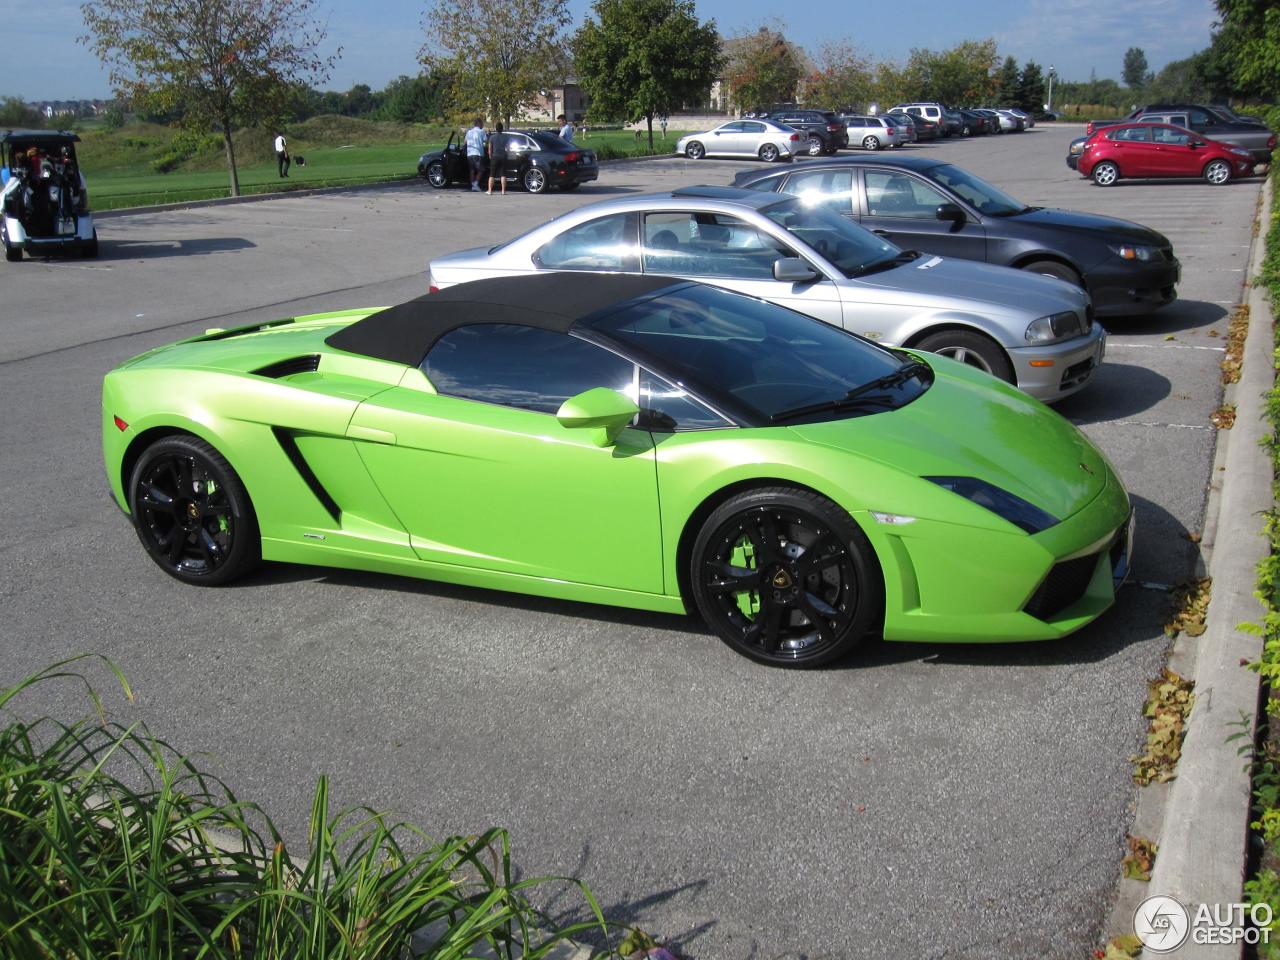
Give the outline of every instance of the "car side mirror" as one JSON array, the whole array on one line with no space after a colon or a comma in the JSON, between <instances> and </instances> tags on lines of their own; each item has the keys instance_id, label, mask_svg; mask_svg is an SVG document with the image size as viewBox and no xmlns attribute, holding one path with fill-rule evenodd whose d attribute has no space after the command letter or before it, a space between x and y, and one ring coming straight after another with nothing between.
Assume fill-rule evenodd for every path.
<instances>
[{"instance_id":1,"label":"car side mirror","mask_svg":"<svg viewBox=\"0 0 1280 960\"><path fill-rule=\"evenodd\" d=\"M1197 140L1192 140L1189 145L1193 149L1202 147L1206 145L1205 141Z\"/></svg>"},{"instance_id":2,"label":"car side mirror","mask_svg":"<svg viewBox=\"0 0 1280 960\"><path fill-rule=\"evenodd\" d=\"M633 421L639 412L638 404L615 390L597 386L567 399L560 407L556 416L562 426L572 429L598 429L599 433L595 439L597 445L603 447L613 445L621 431Z\"/></svg>"},{"instance_id":3,"label":"car side mirror","mask_svg":"<svg viewBox=\"0 0 1280 960\"><path fill-rule=\"evenodd\" d=\"M936 211L936 218L939 220L961 223L965 220L965 215L962 209L955 203L946 202L938 205Z\"/></svg>"},{"instance_id":4,"label":"car side mirror","mask_svg":"<svg viewBox=\"0 0 1280 960\"><path fill-rule=\"evenodd\" d=\"M811 265L801 258L797 257L784 257L773 261L773 273L774 279L780 282L802 283L811 281L819 278L819 274Z\"/></svg>"}]
</instances>

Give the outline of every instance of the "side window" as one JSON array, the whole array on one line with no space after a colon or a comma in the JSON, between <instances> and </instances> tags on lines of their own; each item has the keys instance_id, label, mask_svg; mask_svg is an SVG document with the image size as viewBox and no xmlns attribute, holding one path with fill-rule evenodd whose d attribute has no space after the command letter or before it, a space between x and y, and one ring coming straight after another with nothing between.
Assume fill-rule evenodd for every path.
<instances>
[{"instance_id":1,"label":"side window","mask_svg":"<svg viewBox=\"0 0 1280 960\"><path fill-rule=\"evenodd\" d=\"M796 256L785 245L736 217L711 213L670 212L646 214L643 221L642 244L643 269L647 273L744 279L773 279L773 264L778 258Z\"/></svg>"},{"instance_id":2,"label":"side window","mask_svg":"<svg viewBox=\"0 0 1280 960\"><path fill-rule=\"evenodd\" d=\"M562 333L522 325L497 323L462 326L441 337L423 360L421 369L442 395L554 414L566 399L590 388L604 386L632 395L633 364L597 346Z\"/></svg>"},{"instance_id":3,"label":"side window","mask_svg":"<svg viewBox=\"0 0 1280 960\"><path fill-rule=\"evenodd\" d=\"M766 128L764 124L751 121L744 121L742 124L742 131L746 133L756 134L765 132Z\"/></svg>"},{"instance_id":4,"label":"side window","mask_svg":"<svg viewBox=\"0 0 1280 960\"><path fill-rule=\"evenodd\" d=\"M1145 142L1151 139L1150 127L1126 127L1117 129L1111 138L1116 141L1137 142Z\"/></svg>"},{"instance_id":5,"label":"side window","mask_svg":"<svg viewBox=\"0 0 1280 960\"><path fill-rule=\"evenodd\" d=\"M724 428L731 424L680 388L641 368L639 379L639 406L641 410L640 424L655 432L667 432Z\"/></svg>"},{"instance_id":6,"label":"side window","mask_svg":"<svg viewBox=\"0 0 1280 960\"><path fill-rule=\"evenodd\" d=\"M1153 128L1153 138L1155 142L1168 145L1187 145L1190 139L1189 135L1174 128L1165 126Z\"/></svg>"},{"instance_id":7,"label":"side window","mask_svg":"<svg viewBox=\"0 0 1280 960\"><path fill-rule=\"evenodd\" d=\"M735 133L742 132L745 125L745 121L735 121L733 122L727 123L718 128L718 131L722 133Z\"/></svg>"},{"instance_id":8,"label":"side window","mask_svg":"<svg viewBox=\"0 0 1280 960\"><path fill-rule=\"evenodd\" d=\"M1197 131L1201 131L1214 124L1215 122L1206 111L1196 109L1189 109L1188 116L1190 128Z\"/></svg>"},{"instance_id":9,"label":"side window","mask_svg":"<svg viewBox=\"0 0 1280 960\"><path fill-rule=\"evenodd\" d=\"M867 171L864 176L868 210L871 216L906 218L935 218L937 206L950 201L934 188L913 177L895 173Z\"/></svg>"},{"instance_id":10,"label":"side window","mask_svg":"<svg viewBox=\"0 0 1280 960\"><path fill-rule=\"evenodd\" d=\"M536 265L547 269L639 272L639 257L635 242L635 223L633 214L616 214L585 222L569 228L540 248L534 255Z\"/></svg>"},{"instance_id":11,"label":"side window","mask_svg":"<svg viewBox=\"0 0 1280 960\"><path fill-rule=\"evenodd\" d=\"M923 111L922 108L916 107L906 107L906 112L913 115L918 117L923 115Z\"/></svg>"},{"instance_id":12,"label":"side window","mask_svg":"<svg viewBox=\"0 0 1280 960\"><path fill-rule=\"evenodd\" d=\"M783 192L800 197L806 206L825 208L841 214L850 214L852 210L852 169L838 170L818 170L797 172L789 177Z\"/></svg>"}]
</instances>

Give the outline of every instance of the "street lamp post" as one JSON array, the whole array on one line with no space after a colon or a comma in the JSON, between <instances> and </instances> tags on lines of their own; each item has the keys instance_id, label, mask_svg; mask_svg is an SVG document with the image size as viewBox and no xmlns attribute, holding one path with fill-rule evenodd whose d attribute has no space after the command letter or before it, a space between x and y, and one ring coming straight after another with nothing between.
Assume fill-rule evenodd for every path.
<instances>
[{"instance_id":1,"label":"street lamp post","mask_svg":"<svg viewBox=\"0 0 1280 960\"><path fill-rule=\"evenodd\" d=\"M1054 68L1051 64L1048 69L1048 101L1046 105L1046 112L1052 112L1052 99L1054 72Z\"/></svg>"}]
</instances>

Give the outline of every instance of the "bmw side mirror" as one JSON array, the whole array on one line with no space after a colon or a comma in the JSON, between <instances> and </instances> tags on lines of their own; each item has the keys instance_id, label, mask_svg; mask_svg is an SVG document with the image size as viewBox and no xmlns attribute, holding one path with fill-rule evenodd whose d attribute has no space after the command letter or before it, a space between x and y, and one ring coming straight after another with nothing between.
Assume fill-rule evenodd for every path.
<instances>
[{"instance_id":1,"label":"bmw side mirror","mask_svg":"<svg viewBox=\"0 0 1280 960\"><path fill-rule=\"evenodd\" d=\"M819 278L818 272L802 258L794 257L786 257L775 260L773 266L773 277L780 282L805 283Z\"/></svg>"},{"instance_id":2,"label":"bmw side mirror","mask_svg":"<svg viewBox=\"0 0 1280 960\"><path fill-rule=\"evenodd\" d=\"M613 445L621 431L633 421L639 412L637 404L629 398L614 390L598 386L567 399L560 407L556 415L559 423L568 429L595 429L599 431L594 441L597 445L603 447Z\"/></svg>"},{"instance_id":3,"label":"bmw side mirror","mask_svg":"<svg viewBox=\"0 0 1280 960\"><path fill-rule=\"evenodd\" d=\"M963 210L955 203L946 202L939 205L936 210L936 219L946 221L952 221L956 223L960 223L964 221L965 217Z\"/></svg>"}]
</instances>

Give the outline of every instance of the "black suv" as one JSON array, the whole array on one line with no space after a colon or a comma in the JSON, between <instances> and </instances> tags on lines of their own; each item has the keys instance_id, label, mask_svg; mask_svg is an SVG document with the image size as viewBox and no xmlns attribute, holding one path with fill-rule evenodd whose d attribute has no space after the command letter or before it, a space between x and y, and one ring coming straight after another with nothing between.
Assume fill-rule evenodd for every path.
<instances>
[{"instance_id":1,"label":"black suv","mask_svg":"<svg viewBox=\"0 0 1280 960\"><path fill-rule=\"evenodd\" d=\"M833 154L839 149L848 147L848 129L833 112L776 104L774 109L768 110L768 119L791 127L801 132L808 141L810 156Z\"/></svg>"}]
</instances>

